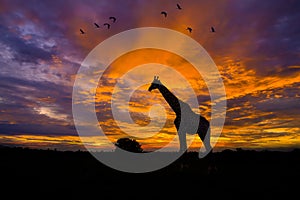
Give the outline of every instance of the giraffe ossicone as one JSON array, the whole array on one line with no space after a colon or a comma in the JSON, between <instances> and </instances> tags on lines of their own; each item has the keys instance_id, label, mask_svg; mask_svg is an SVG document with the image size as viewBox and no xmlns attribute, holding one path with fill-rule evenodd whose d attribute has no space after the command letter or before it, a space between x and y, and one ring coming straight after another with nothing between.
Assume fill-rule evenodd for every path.
<instances>
[{"instance_id":1,"label":"giraffe ossicone","mask_svg":"<svg viewBox=\"0 0 300 200\"><path fill-rule=\"evenodd\" d=\"M159 76L154 76L154 81L152 81L158 84L160 83Z\"/></svg>"}]
</instances>

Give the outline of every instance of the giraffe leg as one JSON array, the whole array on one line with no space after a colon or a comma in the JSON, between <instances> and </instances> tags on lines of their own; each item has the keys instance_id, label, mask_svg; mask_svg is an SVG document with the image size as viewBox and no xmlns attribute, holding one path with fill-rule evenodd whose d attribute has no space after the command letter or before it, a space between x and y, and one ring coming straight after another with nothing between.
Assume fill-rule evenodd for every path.
<instances>
[{"instance_id":1,"label":"giraffe leg","mask_svg":"<svg viewBox=\"0 0 300 200\"><path fill-rule=\"evenodd\" d=\"M178 136L179 136L180 148L179 152L181 153L185 153L183 152L187 151L186 136L186 132L181 129L183 128L180 128L180 120L178 119L181 119L177 117L174 121L175 126L177 130Z\"/></svg>"},{"instance_id":2,"label":"giraffe leg","mask_svg":"<svg viewBox=\"0 0 300 200\"><path fill-rule=\"evenodd\" d=\"M205 148L208 153L211 152L212 148L210 142L210 135L211 137L210 132L210 127L207 131L206 136L204 139L204 144Z\"/></svg>"},{"instance_id":3,"label":"giraffe leg","mask_svg":"<svg viewBox=\"0 0 300 200\"><path fill-rule=\"evenodd\" d=\"M204 150L202 146L199 152L199 158L203 158L204 157L210 153L211 153L212 148L210 142L210 128L208 128L207 133L206 131L205 135L203 135L199 134L200 137L203 143L204 147Z\"/></svg>"},{"instance_id":4,"label":"giraffe leg","mask_svg":"<svg viewBox=\"0 0 300 200\"><path fill-rule=\"evenodd\" d=\"M187 151L186 137L186 133L185 132L181 132L179 131L178 133L180 145L180 153L183 153Z\"/></svg>"}]
</instances>

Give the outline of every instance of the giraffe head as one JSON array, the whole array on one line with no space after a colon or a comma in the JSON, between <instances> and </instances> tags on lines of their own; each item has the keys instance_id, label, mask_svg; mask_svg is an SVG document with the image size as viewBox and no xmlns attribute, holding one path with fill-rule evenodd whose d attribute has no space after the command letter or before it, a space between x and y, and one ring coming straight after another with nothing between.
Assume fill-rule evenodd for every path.
<instances>
[{"instance_id":1,"label":"giraffe head","mask_svg":"<svg viewBox=\"0 0 300 200\"><path fill-rule=\"evenodd\" d=\"M154 76L154 80L153 81L148 89L149 92L150 90L150 92L154 89L160 88L158 87L163 84L161 83L158 76Z\"/></svg>"}]
</instances>

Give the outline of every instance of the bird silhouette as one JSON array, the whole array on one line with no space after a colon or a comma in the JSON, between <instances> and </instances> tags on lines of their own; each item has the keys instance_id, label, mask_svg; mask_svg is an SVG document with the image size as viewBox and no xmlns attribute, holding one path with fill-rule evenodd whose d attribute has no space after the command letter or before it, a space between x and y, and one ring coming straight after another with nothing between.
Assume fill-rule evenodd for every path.
<instances>
[{"instance_id":1,"label":"bird silhouette","mask_svg":"<svg viewBox=\"0 0 300 200\"><path fill-rule=\"evenodd\" d=\"M100 28L100 26L96 23L94 23L94 24L96 28Z\"/></svg>"},{"instance_id":2,"label":"bird silhouette","mask_svg":"<svg viewBox=\"0 0 300 200\"><path fill-rule=\"evenodd\" d=\"M163 11L160 13L164 15L164 17L167 17L167 12Z\"/></svg>"},{"instance_id":3,"label":"bird silhouette","mask_svg":"<svg viewBox=\"0 0 300 200\"><path fill-rule=\"evenodd\" d=\"M80 30L81 34L85 34L85 33L81 28Z\"/></svg>"},{"instance_id":4,"label":"bird silhouette","mask_svg":"<svg viewBox=\"0 0 300 200\"><path fill-rule=\"evenodd\" d=\"M114 24L116 22L116 18L114 17L109 17L110 21L111 19Z\"/></svg>"},{"instance_id":5,"label":"bird silhouette","mask_svg":"<svg viewBox=\"0 0 300 200\"><path fill-rule=\"evenodd\" d=\"M177 2L177 9L181 10L182 8Z\"/></svg>"},{"instance_id":6,"label":"bird silhouette","mask_svg":"<svg viewBox=\"0 0 300 200\"><path fill-rule=\"evenodd\" d=\"M191 27L187 27L186 30L187 30L191 33L192 32L192 28Z\"/></svg>"},{"instance_id":7,"label":"bird silhouette","mask_svg":"<svg viewBox=\"0 0 300 200\"><path fill-rule=\"evenodd\" d=\"M215 27L211 27L211 32L216 32L214 28Z\"/></svg>"},{"instance_id":8,"label":"bird silhouette","mask_svg":"<svg viewBox=\"0 0 300 200\"><path fill-rule=\"evenodd\" d=\"M110 24L109 23L105 23L102 25L107 26L107 30L108 29L110 28Z\"/></svg>"}]
</instances>

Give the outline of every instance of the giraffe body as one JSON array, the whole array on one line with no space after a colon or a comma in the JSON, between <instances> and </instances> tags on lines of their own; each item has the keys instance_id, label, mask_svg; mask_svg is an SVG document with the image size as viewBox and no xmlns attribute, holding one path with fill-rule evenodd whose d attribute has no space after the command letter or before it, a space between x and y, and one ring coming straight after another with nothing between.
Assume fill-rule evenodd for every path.
<instances>
[{"instance_id":1,"label":"giraffe body","mask_svg":"<svg viewBox=\"0 0 300 200\"><path fill-rule=\"evenodd\" d=\"M186 134L198 134L200 138L204 144L206 151L211 151L210 138L210 125L208 120L204 117L194 112L187 103L184 102L179 99L162 84L158 78L159 77L154 77L154 80L148 90L150 91L154 89L158 89L172 109L175 112L176 116L174 123L178 133L180 144L180 151L187 151L186 138Z\"/></svg>"}]
</instances>

